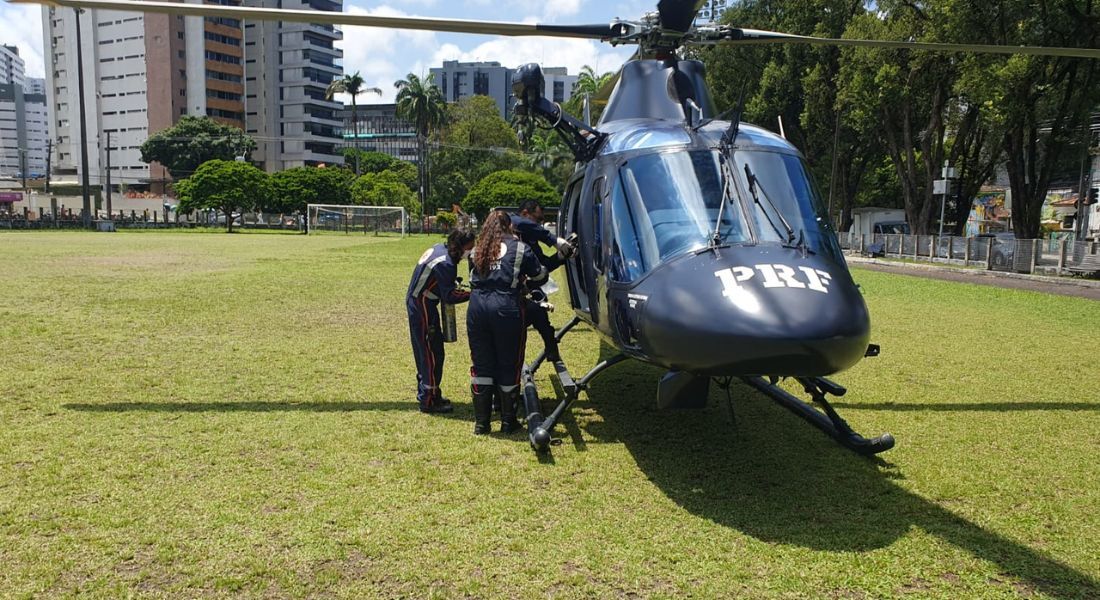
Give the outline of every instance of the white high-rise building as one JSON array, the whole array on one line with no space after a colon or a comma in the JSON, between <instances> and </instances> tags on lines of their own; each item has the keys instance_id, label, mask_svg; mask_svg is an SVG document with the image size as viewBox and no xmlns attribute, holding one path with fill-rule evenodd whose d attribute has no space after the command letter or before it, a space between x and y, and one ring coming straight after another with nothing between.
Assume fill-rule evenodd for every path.
<instances>
[{"instance_id":1,"label":"white high-rise building","mask_svg":"<svg viewBox=\"0 0 1100 600\"><path fill-rule=\"evenodd\" d=\"M0 45L0 175L19 177L37 177L45 174L47 150L47 110L45 98L39 91L41 87L25 77L23 60L19 56L17 47Z\"/></svg>"},{"instance_id":2,"label":"white high-rise building","mask_svg":"<svg viewBox=\"0 0 1100 600\"><path fill-rule=\"evenodd\" d=\"M107 145L110 140L110 183L160 191L170 178L163 166L141 162L140 147L150 135L173 125L185 114L208 115L221 122L243 128L243 53L240 23L235 20L102 10L85 10L80 17L80 32L84 66L85 110L89 160L89 180L94 186L106 183ZM48 134L56 143L52 167L59 173L80 174L81 164L76 22L75 11L65 8L43 7L43 29L47 57L45 95L54 114L49 123Z\"/></svg>"},{"instance_id":3,"label":"white high-rise building","mask_svg":"<svg viewBox=\"0 0 1100 600\"><path fill-rule=\"evenodd\" d=\"M498 62L472 62L444 61L442 67L435 67L430 69L435 85L440 87L445 101L452 102L475 95L485 95L494 99L503 118L510 119L514 102L512 98L512 76L515 69L503 66ZM569 100L578 76L569 75L565 67L542 67L545 83L544 93L548 99L560 103Z\"/></svg>"},{"instance_id":4,"label":"white high-rise building","mask_svg":"<svg viewBox=\"0 0 1100 600\"><path fill-rule=\"evenodd\" d=\"M23 60L19 55L17 46L0 45L0 84L14 84L24 88L25 84L25 64Z\"/></svg>"},{"instance_id":5,"label":"white high-rise building","mask_svg":"<svg viewBox=\"0 0 1100 600\"><path fill-rule=\"evenodd\" d=\"M30 94L35 94L45 96L45 91L46 87L44 78L35 78L27 77L25 80L25 93Z\"/></svg>"},{"instance_id":6,"label":"white high-rise building","mask_svg":"<svg viewBox=\"0 0 1100 600\"><path fill-rule=\"evenodd\" d=\"M342 51L333 44L343 38L341 30L331 25L267 21L247 21L244 26L245 47L246 131L257 141L258 151L252 155L268 172L300 166L344 163L339 151L342 140L341 102L324 98L329 83L343 76ZM251 6L341 12L341 0L246 0L245 4Z\"/></svg>"}]
</instances>

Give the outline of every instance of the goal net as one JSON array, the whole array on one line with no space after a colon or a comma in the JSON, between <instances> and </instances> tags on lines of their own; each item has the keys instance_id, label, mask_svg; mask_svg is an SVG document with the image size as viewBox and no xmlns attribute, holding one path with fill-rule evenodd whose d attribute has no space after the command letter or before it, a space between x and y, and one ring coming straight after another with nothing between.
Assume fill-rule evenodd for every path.
<instances>
[{"instance_id":1,"label":"goal net","mask_svg":"<svg viewBox=\"0 0 1100 600\"><path fill-rule=\"evenodd\" d=\"M315 204L307 204L307 233L332 233L378 235L397 235L403 237L407 234L408 219L405 209L401 207Z\"/></svg>"}]
</instances>

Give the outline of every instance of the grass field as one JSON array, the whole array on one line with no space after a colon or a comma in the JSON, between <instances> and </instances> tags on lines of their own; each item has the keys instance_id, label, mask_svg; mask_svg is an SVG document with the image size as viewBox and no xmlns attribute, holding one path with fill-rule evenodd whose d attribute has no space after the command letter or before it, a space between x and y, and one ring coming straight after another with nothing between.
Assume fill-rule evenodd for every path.
<instances>
[{"instance_id":1,"label":"grass field","mask_svg":"<svg viewBox=\"0 0 1100 600\"><path fill-rule=\"evenodd\" d=\"M618 366L596 382L561 432L566 442L540 461L521 436L473 437L465 334L448 347L444 392L459 404L451 417L418 414L403 297L414 260L435 238L149 233L0 233L0 596L473 597L1100 598L1100 373L1094 344L1100 336L1100 302L857 271L884 354L835 377L851 389L837 407L864 434L894 433L899 445L876 461L857 457L749 388L735 388L736 427L731 426L720 389L704 411L659 412L653 405L657 370L635 363ZM589 330L567 336L562 352L576 372L608 351Z\"/></svg>"}]
</instances>

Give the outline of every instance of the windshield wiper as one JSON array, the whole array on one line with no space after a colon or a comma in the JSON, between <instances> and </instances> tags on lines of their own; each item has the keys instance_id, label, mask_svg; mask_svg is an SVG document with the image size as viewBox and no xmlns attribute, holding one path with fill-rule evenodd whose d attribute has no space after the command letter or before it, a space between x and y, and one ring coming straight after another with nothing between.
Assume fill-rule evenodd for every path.
<instances>
[{"instance_id":1,"label":"windshield wiper","mask_svg":"<svg viewBox=\"0 0 1100 600\"><path fill-rule=\"evenodd\" d=\"M747 163L744 166L750 192L756 205L759 205L763 214L776 233L782 235L782 231L775 224L764 208L759 196L762 195L785 228L787 233L787 244L794 242L795 234L793 229L783 216L781 212L769 197Z\"/></svg>"},{"instance_id":2,"label":"windshield wiper","mask_svg":"<svg viewBox=\"0 0 1100 600\"><path fill-rule=\"evenodd\" d=\"M724 237L721 232L721 227L725 205L732 202L731 193L733 174L729 166L729 157L727 152L729 148L727 145L719 155L719 159L722 178L723 182L723 186L720 204L714 230L710 242L710 248L718 247L722 242Z\"/></svg>"}]
</instances>

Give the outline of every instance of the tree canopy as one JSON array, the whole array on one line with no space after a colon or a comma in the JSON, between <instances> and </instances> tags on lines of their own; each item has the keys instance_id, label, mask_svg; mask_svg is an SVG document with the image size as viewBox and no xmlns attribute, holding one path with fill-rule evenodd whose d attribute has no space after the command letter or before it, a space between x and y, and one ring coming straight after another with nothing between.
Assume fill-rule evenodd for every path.
<instances>
[{"instance_id":1,"label":"tree canopy","mask_svg":"<svg viewBox=\"0 0 1100 600\"><path fill-rule=\"evenodd\" d=\"M523 163L516 134L501 116L495 102L487 96L475 96L461 100L448 107L448 124L440 133L440 149L433 155L431 197L434 206L445 207L461 202L474 184L494 172L521 168Z\"/></svg>"},{"instance_id":2,"label":"tree canopy","mask_svg":"<svg viewBox=\"0 0 1100 600\"><path fill-rule=\"evenodd\" d=\"M254 140L240 129L219 123L208 117L184 116L173 126L151 135L141 146L141 160L146 163L157 162L166 167L174 179L179 179L191 175L203 164L212 160L222 160L231 161L240 156L248 159L257 146Z\"/></svg>"},{"instance_id":3,"label":"tree canopy","mask_svg":"<svg viewBox=\"0 0 1100 600\"><path fill-rule=\"evenodd\" d=\"M324 168L305 166L289 169L271 174L272 197L264 208L268 211L280 213L305 212L307 204L351 204L350 187L355 178L354 174L345 169L329 167Z\"/></svg>"},{"instance_id":4,"label":"tree canopy","mask_svg":"<svg viewBox=\"0 0 1100 600\"><path fill-rule=\"evenodd\" d=\"M355 180L351 187L351 197L354 204L370 206L403 206L411 218L418 218L421 214L421 206L414 193L400 175L393 171L384 171L377 173L367 173Z\"/></svg>"},{"instance_id":5,"label":"tree canopy","mask_svg":"<svg viewBox=\"0 0 1100 600\"><path fill-rule=\"evenodd\" d=\"M974 196L1000 167L1013 198L1013 224L1019 237L1037 237L1040 210L1052 181L1074 181L1086 150L1083 131L1089 111L1100 109L1099 61L1072 58L794 45L768 46L723 46L700 50L719 112L736 107L742 94L745 98L744 118L778 132L780 117L788 139L804 153L813 173L836 198L844 229L853 206L871 204L904 207L913 233L928 233L938 218L940 201L931 188L946 160L956 167L959 199L948 198L948 218L961 233ZM872 5L860 0L808 0L799 3L749 2L730 7L722 19L737 26L835 38L893 39L930 42L1092 47L1100 46L1099 5L1090 0L1073 0L1036 10L1032 2L1007 0L974 3L961 0L880 0Z\"/></svg>"},{"instance_id":6,"label":"tree canopy","mask_svg":"<svg viewBox=\"0 0 1100 600\"><path fill-rule=\"evenodd\" d=\"M556 206L560 200L555 189L540 175L524 171L506 170L490 174L477 183L466 196L462 203L463 210L473 214L483 221L491 208L499 206L518 206L521 202L531 199L536 200L544 207Z\"/></svg>"},{"instance_id":7,"label":"tree canopy","mask_svg":"<svg viewBox=\"0 0 1100 600\"><path fill-rule=\"evenodd\" d=\"M180 201L178 210L187 213L197 210L218 210L226 216L227 231L232 232L233 213L253 210L264 205L272 195L270 178L265 172L246 162L240 161L228 161L215 159L204 163L196 169L194 174L176 184L175 189Z\"/></svg>"}]
</instances>

